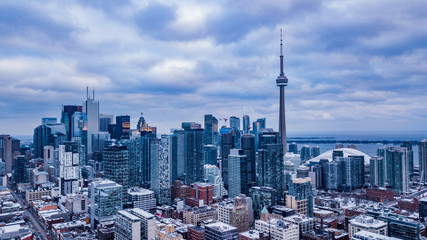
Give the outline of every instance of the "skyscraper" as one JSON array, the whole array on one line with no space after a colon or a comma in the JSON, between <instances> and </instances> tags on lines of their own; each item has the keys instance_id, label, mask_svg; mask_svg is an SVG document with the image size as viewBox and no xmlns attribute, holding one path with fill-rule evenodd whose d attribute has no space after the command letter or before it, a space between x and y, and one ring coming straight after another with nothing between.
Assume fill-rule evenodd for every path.
<instances>
[{"instance_id":1,"label":"skyscraper","mask_svg":"<svg viewBox=\"0 0 427 240\"><path fill-rule=\"evenodd\" d=\"M61 116L61 124L62 122L65 126L66 131L67 135L67 140L70 141L72 137L71 131L72 127L72 117L75 112L82 112L82 106L72 105L64 105L63 108Z\"/></svg>"},{"instance_id":2,"label":"skyscraper","mask_svg":"<svg viewBox=\"0 0 427 240\"><path fill-rule=\"evenodd\" d=\"M212 114L208 114L204 116L204 128L203 143L206 145L218 145L218 121Z\"/></svg>"},{"instance_id":3,"label":"skyscraper","mask_svg":"<svg viewBox=\"0 0 427 240\"><path fill-rule=\"evenodd\" d=\"M85 114L86 112L88 124L87 127L87 140L88 138L87 145L87 150L88 154L92 154L92 134L93 134L99 131L99 102L95 100L94 96L94 92L93 90L93 94L91 99L88 92L87 97L87 98L85 102L84 101L83 110Z\"/></svg>"},{"instance_id":4,"label":"skyscraper","mask_svg":"<svg viewBox=\"0 0 427 240\"><path fill-rule=\"evenodd\" d=\"M385 175L384 168L385 170L384 158L382 157L371 157L370 162L370 185L373 186L381 187L385 187Z\"/></svg>"},{"instance_id":5,"label":"skyscraper","mask_svg":"<svg viewBox=\"0 0 427 240\"><path fill-rule=\"evenodd\" d=\"M112 114L102 114L101 112L100 117L100 129L98 130L106 132L108 131L108 125L114 124L114 115Z\"/></svg>"},{"instance_id":6,"label":"skyscraper","mask_svg":"<svg viewBox=\"0 0 427 240\"><path fill-rule=\"evenodd\" d=\"M185 145L184 158L186 167L186 179L187 185L198 181L203 181L203 137L204 133L203 129L200 124L194 123L183 122L182 125L185 135L185 142L184 147Z\"/></svg>"},{"instance_id":7,"label":"skyscraper","mask_svg":"<svg viewBox=\"0 0 427 240\"><path fill-rule=\"evenodd\" d=\"M12 159L13 158L12 153L12 137L9 135L0 135L0 159L3 159L5 162L5 173L11 173L13 168L12 169L13 164Z\"/></svg>"},{"instance_id":8,"label":"skyscraper","mask_svg":"<svg viewBox=\"0 0 427 240\"><path fill-rule=\"evenodd\" d=\"M116 120L117 130L118 131L117 135L118 135L120 140L125 139L129 139L130 137L130 116L126 115L124 116L116 116Z\"/></svg>"},{"instance_id":9,"label":"skyscraper","mask_svg":"<svg viewBox=\"0 0 427 240\"><path fill-rule=\"evenodd\" d=\"M204 165L205 164L209 164L217 166L218 162L217 163L218 154L217 147L213 145L205 145L203 148Z\"/></svg>"},{"instance_id":10,"label":"skyscraper","mask_svg":"<svg viewBox=\"0 0 427 240\"><path fill-rule=\"evenodd\" d=\"M282 144L267 144L264 148L259 150L258 177L258 184L261 186L266 186L274 188L277 190L279 195L281 195L285 189L285 181L284 170L283 153Z\"/></svg>"},{"instance_id":11,"label":"skyscraper","mask_svg":"<svg viewBox=\"0 0 427 240\"><path fill-rule=\"evenodd\" d=\"M225 186L228 190L228 182L229 178L228 175L229 171L228 167L228 158L231 149L235 148L235 144L233 132L231 128L222 127L220 130L220 137L221 141L220 150L221 164L221 168L225 185Z\"/></svg>"},{"instance_id":12,"label":"skyscraper","mask_svg":"<svg viewBox=\"0 0 427 240\"><path fill-rule=\"evenodd\" d=\"M97 224L105 221L109 221L114 220L114 216L118 210L122 210L123 206L123 195L122 186L112 181L108 180L97 180L90 183L88 187L88 196L91 200L88 209L90 216L91 226L93 230Z\"/></svg>"},{"instance_id":13,"label":"skyscraper","mask_svg":"<svg viewBox=\"0 0 427 240\"><path fill-rule=\"evenodd\" d=\"M246 168L247 170L246 163L246 157L243 153L243 150L237 149L231 149L228 158L228 188L229 198L233 198L237 196L242 192L242 188L246 188L245 192L248 193L248 184L247 179Z\"/></svg>"},{"instance_id":14,"label":"skyscraper","mask_svg":"<svg viewBox=\"0 0 427 240\"><path fill-rule=\"evenodd\" d=\"M396 147L393 149L387 149L386 154L387 161L386 162L387 175L388 185L392 187L396 193L407 193L409 190L409 168L408 153L406 148L402 147Z\"/></svg>"},{"instance_id":15,"label":"skyscraper","mask_svg":"<svg viewBox=\"0 0 427 240\"><path fill-rule=\"evenodd\" d=\"M124 146L113 145L108 147L104 150L103 156L104 162L104 177L112 181L113 181L122 186L122 196L126 196L129 185L129 152L128 147Z\"/></svg>"},{"instance_id":16,"label":"skyscraper","mask_svg":"<svg viewBox=\"0 0 427 240\"><path fill-rule=\"evenodd\" d=\"M76 142L65 142L64 145L59 145L59 164L60 162L59 171L60 183L59 183L61 194L64 195L73 193L77 193L80 189L80 183L81 175L79 151L79 144Z\"/></svg>"},{"instance_id":17,"label":"skyscraper","mask_svg":"<svg viewBox=\"0 0 427 240\"><path fill-rule=\"evenodd\" d=\"M244 115L243 118L243 130L244 134L249 134L250 132L250 119L249 115Z\"/></svg>"},{"instance_id":18,"label":"skyscraper","mask_svg":"<svg viewBox=\"0 0 427 240\"><path fill-rule=\"evenodd\" d=\"M420 141L418 145L419 151L419 163L420 167L419 172L420 170L420 176L423 182L427 180L427 139L423 139L425 140Z\"/></svg>"},{"instance_id":19,"label":"skyscraper","mask_svg":"<svg viewBox=\"0 0 427 240\"><path fill-rule=\"evenodd\" d=\"M284 73L283 64L283 57L284 59L282 47L283 49L282 38L282 34L281 32L280 55L280 75L277 77L276 82L277 86L279 86L280 90L280 100L279 121L279 137L281 142L283 146L283 149L284 155L287 151L287 144L286 131L285 110L285 96L284 87L287 86L288 80Z\"/></svg>"},{"instance_id":20,"label":"skyscraper","mask_svg":"<svg viewBox=\"0 0 427 240\"><path fill-rule=\"evenodd\" d=\"M248 187L254 186L256 183L256 157L255 144L255 140L254 135L250 134L244 134L241 139L243 154L246 155L247 167L246 172L248 180L248 184L251 184ZM249 193L244 193L247 194Z\"/></svg>"},{"instance_id":21,"label":"skyscraper","mask_svg":"<svg viewBox=\"0 0 427 240\"><path fill-rule=\"evenodd\" d=\"M34 129L33 141L34 155L35 157L39 157L43 158L44 151L44 147L49 145L57 147L64 142L67 138L65 126L64 124L51 121L43 121L42 119L42 125L40 125Z\"/></svg>"},{"instance_id":22,"label":"skyscraper","mask_svg":"<svg viewBox=\"0 0 427 240\"><path fill-rule=\"evenodd\" d=\"M286 207L294 209L298 214L302 214L310 216L313 216L313 209L314 205L313 192L312 186L310 182L310 178L295 178L297 179L292 179L291 183L289 187L289 192L286 196Z\"/></svg>"},{"instance_id":23,"label":"skyscraper","mask_svg":"<svg viewBox=\"0 0 427 240\"><path fill-rule=\"evenodd\" d=\"M400 147L406 147L408 152L409 171L410 177L412 173L413 175L414 169L413 154L412 143L410 141L403 141Z\"/></svg>"}]
</instances>

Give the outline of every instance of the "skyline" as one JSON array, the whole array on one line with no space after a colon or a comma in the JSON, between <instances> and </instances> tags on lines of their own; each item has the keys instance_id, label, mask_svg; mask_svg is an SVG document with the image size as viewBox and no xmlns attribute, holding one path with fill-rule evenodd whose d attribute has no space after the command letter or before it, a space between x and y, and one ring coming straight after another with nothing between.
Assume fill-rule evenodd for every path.
<instances>
[{"instance_id":1,"label":"skyline","mask_svg":"<svg viewBox=\"0 0 427 240\"><path fill-rule=\"evenodd\" d=\"M284 32L284 56L286 74L291 80L286 90L286 112L288 132L305 131L344 131L395 130L425 131L426 116L424 103L427 99L425 95L427 66L427 30L422 27L427 19L421 9L427 7L427 3L355 2L296 2L276 3L272 1L247 5L242 1L229 3L205 2L145 2L140 4L131 1L119 6L75 1L64 5L49 1L45 5L32 2L1 2L0 30L4 33L0 38L0 83L4 86L0 90L0 133L16 135L30 135L44 117L60 117L61 105L81 105L85 99L86 87L95 88L96 100L100 100L100 112L118 115L130 115L133 129L141 111L150 125L158 127L160 133L167 133L172 128L178 128L183 121L203 122L203 115L211 113L218 118L241 117L245 114L251 115L251 122L260 117L267 117L267 126L278 130L278 94L275 82L279 67L280 27Z\"/></svg>"}]
</instances>

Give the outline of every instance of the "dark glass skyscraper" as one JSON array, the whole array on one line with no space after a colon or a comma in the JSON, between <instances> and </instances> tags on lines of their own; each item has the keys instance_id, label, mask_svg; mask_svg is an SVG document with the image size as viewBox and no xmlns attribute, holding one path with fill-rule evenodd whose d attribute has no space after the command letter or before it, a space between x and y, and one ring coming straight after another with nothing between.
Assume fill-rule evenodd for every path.
<instances>
[{"instance_id":1,"label":"dark glass skyscraper","mask_svg":"<svg viewBox=\"0 0 427 240\"><path fill-rule=\"evenodd\" d=\"M248 183L252 186L256 184L256 157L255 144L255 140L254 135L250 134L244 134L241 139L243 154L246 155L247 163L247 170L246 168L248 179Z\"/></svg>"},{"instance_id":2,"label":"dark glass skyscraper","mask_svg":"<svg viewBox=\"0 0 427 240\"><path fill-rule=\"evenodd\" d=\"M218 144L218 120L211 114L209 114L204 116L204 130L203 143L206 145L213 145L217 146Z\"/></svg>"},{"instance_id":3,"label":"dark glass skyscraper","mask_svg":"<svg viewBox=\"0 0 427 240\"><path fill-rule=\"evenodd\" d=\"M231 128L228 128L224 127L220 129L220 137L221 141L220 150L221 163L222 175L224 182L225 187L228 188L228 179L229 179L228 175L229 171L228 166L228 158L231 149L235 148L235 144L233 132Z\"/></svg>"},{"instance_id":4,"label":"dark glass skyscraper","mask_svg":"<svg viewBox=\"0 0 427 240\"><path fill-rule=\"evenodd\" d=\"M244 115L243 118L243 130L244 134L249 134L250 132L250 119L249 115Z\"/></svg>"},{"instance_id":5,"label":"dark glass skyscraper","mask_svg":"<svg viewBox=\"0 0 427 240\"><path fill-rule=\"evenodd\" d=\"M200 124L194 123L183 122L182 126L184 130L185 138L185 145L184 143L185 149L184 153L185 165L187 166L186 173L186 179L187 185L199 181L203 181L203 141L204 131Z\"/></svg>"},{"instance_id":6,"label":"dark glass skyscraper","mask_svg":"<svg viewBox=\"0 0 427 240\"><path fill-rule=\"evenodd\" d=\"M72 126L72 117L75 112L82 112L82 106L74 105L64 105L63 108L61 116L61 123L63 123L65 127L67 136L67 140L70 141L72 136L71 132Z\"/></svg>"},{"instance_id":7,"label":"dark glass skyscraper","mask_svg":"<svg viewBox=\"0 0 427 240\"><path fill-rule=\"evenodd\" d=\"M126 116L116 116L116 122L119 139L129 139L130 137L130 116L124 115Z\"/></svg>"},{"instance_id":8,"label":"dark glass skyscraper","mask_svg":"<svg viewBox=\"0 0 427 240\"><path fill-rule=\"evenodd\" d=\"M129 187L129 152L128 147L124 146L113 145L108 147L104 150L103 156L104 162L104 177L119 184L123 186L123 196L127 196L127 191Z\"/></svg>"},{"instance_id":9,"label":"dark glass skyscraper","mask_svg":"<svg viewBox=\"0 0 427 240\"><path fill-rule=\"evenodd\" d=\"M282 144L266 144L263 148L259 150L258 171L259 176L258 177L258 185L262 186L266 186L275 188L278 192L280 196L286 188L285 183L284 169L283 154Z\"/></svg>"}]
</instances>

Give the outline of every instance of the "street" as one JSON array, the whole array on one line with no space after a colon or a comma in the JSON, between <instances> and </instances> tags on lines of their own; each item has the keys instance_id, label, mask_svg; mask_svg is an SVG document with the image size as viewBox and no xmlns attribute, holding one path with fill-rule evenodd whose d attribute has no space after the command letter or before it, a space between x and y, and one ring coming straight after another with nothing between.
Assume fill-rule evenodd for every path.
<instances>
[{"instance_id":1,"label":"street","mask_svg":"<svg viewBox=\"0 0 427 240\"><path fill-rule=\"evenodd\" d=\"M32 234L36 237L36 236L40 236L42 240L48 240L47 234L46 230L42 227L40 223L34 215L27 209L26 208L27 204L25 203L21 197L12 190L11 191L12 195L15 197L21 206L24 210L25 215L29 221L29 222L32 226L32 230L33 229L37 230Z\"/></svg>"}]
</instances>

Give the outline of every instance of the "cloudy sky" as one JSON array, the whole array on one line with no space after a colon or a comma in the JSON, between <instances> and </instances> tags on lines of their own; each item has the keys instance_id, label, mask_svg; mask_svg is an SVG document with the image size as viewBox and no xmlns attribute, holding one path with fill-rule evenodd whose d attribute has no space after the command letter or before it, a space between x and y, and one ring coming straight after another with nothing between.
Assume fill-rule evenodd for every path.
<instances>
[{"instance_id":1,"label":"cloudy sky","mask_svg":"<svg viewBox=\"0 0 427 240\"><path fill-rule=\"evenodd\" d=\"M286 89L287 126L289 131L427 130L427 1L356 0L352 1L310 1L306 0L286 1L269 0L257 1L224 0L216 1L120 1L116 0L72 1L5 1L0 2L0 132L15 135L30 135L43 117L60 117L61 104L81 104L86 97L86 86L95 89L101 112L130 116L134 126L141 111L150 125L158 126L161 133L179 127L182 121L194 121L203 123L203 114L211 113L220 118L249 114L252 120L261 117L267 117L267 126L277 129L279 88L274 83L279 71L280 28L284 33L285 72L290 81Z\"/></svg>"}]
</instances>

